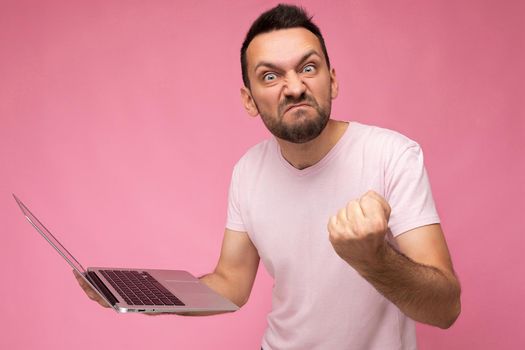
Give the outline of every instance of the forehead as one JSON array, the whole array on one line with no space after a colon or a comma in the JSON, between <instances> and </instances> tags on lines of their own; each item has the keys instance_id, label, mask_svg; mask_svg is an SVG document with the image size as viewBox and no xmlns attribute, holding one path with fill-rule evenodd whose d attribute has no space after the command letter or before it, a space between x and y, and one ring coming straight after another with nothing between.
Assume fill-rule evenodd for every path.
<instances>
[{"instance_id":1,"label":"forehead","mask_svg":"<svg viewBox=\"0 0 525 350\"><path fill-rule=\"evenodd\" d=\"M248 71L253 70L259 62L270 62L276 65L284 65L302 57L306 52L314 50L322 57L324 57L320 42L318 38L313 33L306 29L302 28L291 28L289 29L283 29L257 35L250 43L246 52Z\"/></svg>"}]
</instances>

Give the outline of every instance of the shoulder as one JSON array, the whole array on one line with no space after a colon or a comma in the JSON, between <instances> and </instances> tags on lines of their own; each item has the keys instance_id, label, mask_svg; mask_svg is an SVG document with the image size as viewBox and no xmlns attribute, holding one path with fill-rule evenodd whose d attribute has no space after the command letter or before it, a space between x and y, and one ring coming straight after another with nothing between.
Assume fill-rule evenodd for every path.
<instances>
[{"instance_id":1,"label":"shoulder","mask_svg":"<svg viewBox=\"0 0 525 350\"><path fill-rule=\"evenodd\" d=\"M418 143L415 141L397 131L377 126L364 124L357 122L352 122L352 129L354 137L368 146L376 146L374 147L383 146L387 150L395 150L406 149L412 147L418 147Z\"/></svg>"},{"instance_id":2,"label":"shoulder","mask_svg":"<svg viewBox=\"0 0 525 350\"><path fill-rule=\"evenodd\" d=\"M422 158L422 150L417 142L397 131L381 127L354 122L351 128L351 149L359 154L364 158L368 160L367 164L374 164L385 169L393 169L398 164L400 159L409 158ZM373 160L378 161L375 164Z\"/></svg>"},{"instance_id":3,"label":"shoulder","mask_svg":"<svg viewBox=\"0 0 525 350\"><path fill-rule=\"evenodd\" d=\"M275 148L272 139L267 139L249 148L241 158L237 162L234 167L234 172L241 172L248 169L254 170L262 164L265 159L271 155Z\"/></svg>"}]
</instances>

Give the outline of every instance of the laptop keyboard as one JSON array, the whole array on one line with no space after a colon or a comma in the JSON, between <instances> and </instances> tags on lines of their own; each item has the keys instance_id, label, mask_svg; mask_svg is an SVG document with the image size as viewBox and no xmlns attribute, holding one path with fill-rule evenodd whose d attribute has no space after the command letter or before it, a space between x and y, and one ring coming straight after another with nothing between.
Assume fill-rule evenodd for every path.
<instances>
[{"instance_id":1,"label":"laptop keyboard","mask_svg":"<svg viewBox=\"0 0 525 350\"><path fill-rule=\"evenodd\" d=\"M100 270L101 274L109 281L112 286L123 298L129 305L172 305L182 306L186 304L182 302L154 278L147 272L143 271L111 270Z\"/></svg>"}]
</instances>

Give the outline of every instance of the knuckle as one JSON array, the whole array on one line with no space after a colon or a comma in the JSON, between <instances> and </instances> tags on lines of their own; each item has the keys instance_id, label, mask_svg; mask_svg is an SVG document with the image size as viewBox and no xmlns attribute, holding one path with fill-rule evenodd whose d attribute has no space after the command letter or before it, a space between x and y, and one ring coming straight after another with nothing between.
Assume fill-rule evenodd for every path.
<instances>
[{"instance_id":1,"label":"knuckle","mask_svg":"<svg viewBox=\"0 0 525 350\"><path fill-rule=\"evenodd\" d=\"M365 223L361 222L355 222L352 226L352 232L358 237L363 235L367 232L367 228Z\"/></svg>"},{"instance_id":2,"label":"knuckle","mask_svg":"<svg viewBox=\"0 0 525 350\"><path fill-rule=\"evenodd\" d=\"M346 207L347 209L351 209L359 206L359 200L357 199L355 200L353 200L349 202L348 203Z\"/></svg>"},{"instance_id":3,"label":"knuckle","mask_svg":"<svg viewBox=\"0 0 525 350\"><path fill-rule=\"evenodd\" d=\"M331 216L327 225L328 231L331 232L336 230L337 228L337 220L336 216Z\"/></svg>"},{"instance_id":4,"label":"knuckle","mask_svg":"<svg viewBox=\"0 0 525 350\"><path fill-rule=\"evenodd\" d=\"M340 231L336 230L330 234L329 238L332 243L336 244L340 243L343 239L342 235Z\"/></svg>"}]
</instances>

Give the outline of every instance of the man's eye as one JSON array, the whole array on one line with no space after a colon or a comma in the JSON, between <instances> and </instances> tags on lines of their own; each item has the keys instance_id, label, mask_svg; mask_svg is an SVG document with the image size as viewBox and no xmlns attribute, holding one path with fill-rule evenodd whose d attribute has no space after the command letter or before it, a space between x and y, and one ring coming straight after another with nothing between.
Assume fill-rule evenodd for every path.
<instances>
[{"instance_id":1,"label":"man's eye","mask_svg":"<svg viewBox=\"0 0 525 350\"><path fill-rule=\"evenodd\" d=\"M315 67L312 65L308 65L303 68L303 72L308 73L316 72L315 71Z\"/></svg>"},{"instance_id":2,"label":"man's eye","mask_svg":"<svg viewBox=\"0 0 525 350\"><path fill-rule=\"evenodd\" d=\"M268 82L271 81L275 80L276 78L276 74L272 73L268 73L263 76L263 80Z\"/></svg>"}]
</instances>

